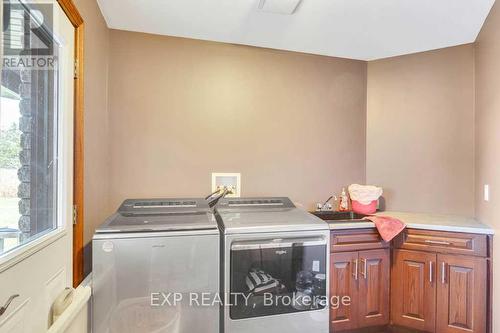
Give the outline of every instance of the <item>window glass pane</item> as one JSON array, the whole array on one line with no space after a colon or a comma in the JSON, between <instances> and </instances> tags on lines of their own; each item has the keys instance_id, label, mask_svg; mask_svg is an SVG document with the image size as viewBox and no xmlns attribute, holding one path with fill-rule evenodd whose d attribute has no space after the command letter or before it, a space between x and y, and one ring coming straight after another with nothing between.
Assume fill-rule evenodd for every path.
<instances>
[{"instance_id":1,"label":"window glass pane","mask_svg":"<svg viewBox=\"0 0 500 333\"><path fill-rule=\"evenodd\" d=\"M58 73L57 64L57 51L52 34L52 4L22 4L17 1L4 1L3 7L0 123L0 255L5 253L42 235L57 227L56 213L57 193L57 100Z\"/></svg>"}]
</instances>

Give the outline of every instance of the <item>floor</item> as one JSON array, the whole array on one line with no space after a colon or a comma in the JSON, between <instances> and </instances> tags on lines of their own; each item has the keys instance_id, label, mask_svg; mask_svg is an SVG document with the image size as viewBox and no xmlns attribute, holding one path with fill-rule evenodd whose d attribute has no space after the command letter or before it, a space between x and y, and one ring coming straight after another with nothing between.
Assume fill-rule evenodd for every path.
<instances>
[{"instance_id":1,"label":"floor","mask_svg":"<svg viewBox=\"0 0 500 333\"><path fill-rule=\"evenodd\" d=\"M371 328L367 328L361 329L348 331L338 332L341 333L425 333L420 331L405 328L395 327L369 327Z\"/></svg>"}]
</instances>

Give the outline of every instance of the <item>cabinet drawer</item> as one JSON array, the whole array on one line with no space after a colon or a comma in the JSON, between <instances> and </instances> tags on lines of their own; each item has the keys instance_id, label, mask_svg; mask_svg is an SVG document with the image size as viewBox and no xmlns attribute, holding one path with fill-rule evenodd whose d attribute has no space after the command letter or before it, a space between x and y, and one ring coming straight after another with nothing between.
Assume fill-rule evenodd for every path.
<instances>
[{"instance_id":1,"label":"cabinet drawer","mask_svg":"<svg viewBox=\"0 0 500 333\"><path fill-rule=\"evenodd\" d=\"M369 229L360 229L342 230L332 231L331 233L330 248L331 252L337 252L354 251L370 249L388 248L390 243L383 241L378 232L374 227Z\"/></svg>"},{"instance_id":2,"label":"cabinet drawer","mask_svg":"<svg viewBox=\"0 0 500 333\"><path fill-rule=\"evenodd\" d=\"M458 254L480 256L487 257L487 236L485 235L462 233L436 231L412 229L407 229L394 241L394 246L397 248L413 250L417 250L440 253Z\"/></svg>"}]
</instances>

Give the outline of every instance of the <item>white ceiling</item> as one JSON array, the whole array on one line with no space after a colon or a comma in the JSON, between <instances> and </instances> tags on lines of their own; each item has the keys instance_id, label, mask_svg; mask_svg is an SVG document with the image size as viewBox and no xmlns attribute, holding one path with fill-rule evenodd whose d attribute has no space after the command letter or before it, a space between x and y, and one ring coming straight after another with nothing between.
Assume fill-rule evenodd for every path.
<instances>
[{"instance_id":1,"label":"white ceiling","mask_svg":"<svg viewBox=\"0 0 500 333\"><path fill-rule=\"evenodd\" d=\"M293 15L286 15L258 11L259 0L97 0L109 28L256 46L362 60L372 60L474 42L495 0L303 0Z\"/></svg>"}]
</instances>

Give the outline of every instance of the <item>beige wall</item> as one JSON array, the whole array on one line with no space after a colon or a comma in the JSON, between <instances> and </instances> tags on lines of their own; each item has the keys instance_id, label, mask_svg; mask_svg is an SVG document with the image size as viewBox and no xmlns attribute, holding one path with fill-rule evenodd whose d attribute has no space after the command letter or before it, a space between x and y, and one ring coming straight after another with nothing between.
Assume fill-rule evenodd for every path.
<instances>
[{"instance_id":1,"label":"beige wall","mask_svg":"<svg viewBox=\"0 0 500 333\"><path fill-rule=\"evenodd\" d=\"M473 215L474 211L473 142L474 137L473 124L474 117L473 70L473 45L463 46L369 62L368 67L367 114L367 182L384 186L388 209L396 210Z\"/></svg>"},{"instance_id":2,"label":"beige wall","mask_svg":"<svg viewBox=\"0 0 500 333\"><path fill-rule=\"evenodd\" d=\"M210 192L211 172L242 172L242 195L286 195L308 208L333 193L338 193L345 184L365 181L366 68L363 62L240 46L111 30L109 85L110 126L109 148L110 160L110 199L114 209L125 197L155 197L202 196Z\"/></svg>"},{"instance_id":3,"label":"beige wall","mask_svg":"<svg viewBox=\"0 0 500 333\"><path fill-rule=\"evenodd\" d=\"M85 158L84 183L85 217L84 242L88 243L91 239L94 230L110 212L108 201L109 180L108 182L109 170L108 123L107 98L108 60L109 44L109 30L95 1L83 0L74 0L75 4L80 12L85 22L84 86L85 122L84 126L85 146L84 150Z\"/></svg>"},{"instance_id":4,"label":"beige wall","mask_svg":"<svg viewBox=\"0 0 500 333\"><path fill-rule=\"evenodd\" d=\"M479 36L476 46L475 66L476 70L476 111L475 128L476 138L476 214L479 219L493 227L498 235L500 232L500 4L497 0ZM500 276L500 242L498 238L494 243L494 273L496 277L494 286L493 311L498 314L500 305L500 288L498 276ZM490 184L490 202L483 202L483 184ZM493 332L500 332L500 320L499 316L493 316Z\"/></svg>"}]
</instances>

